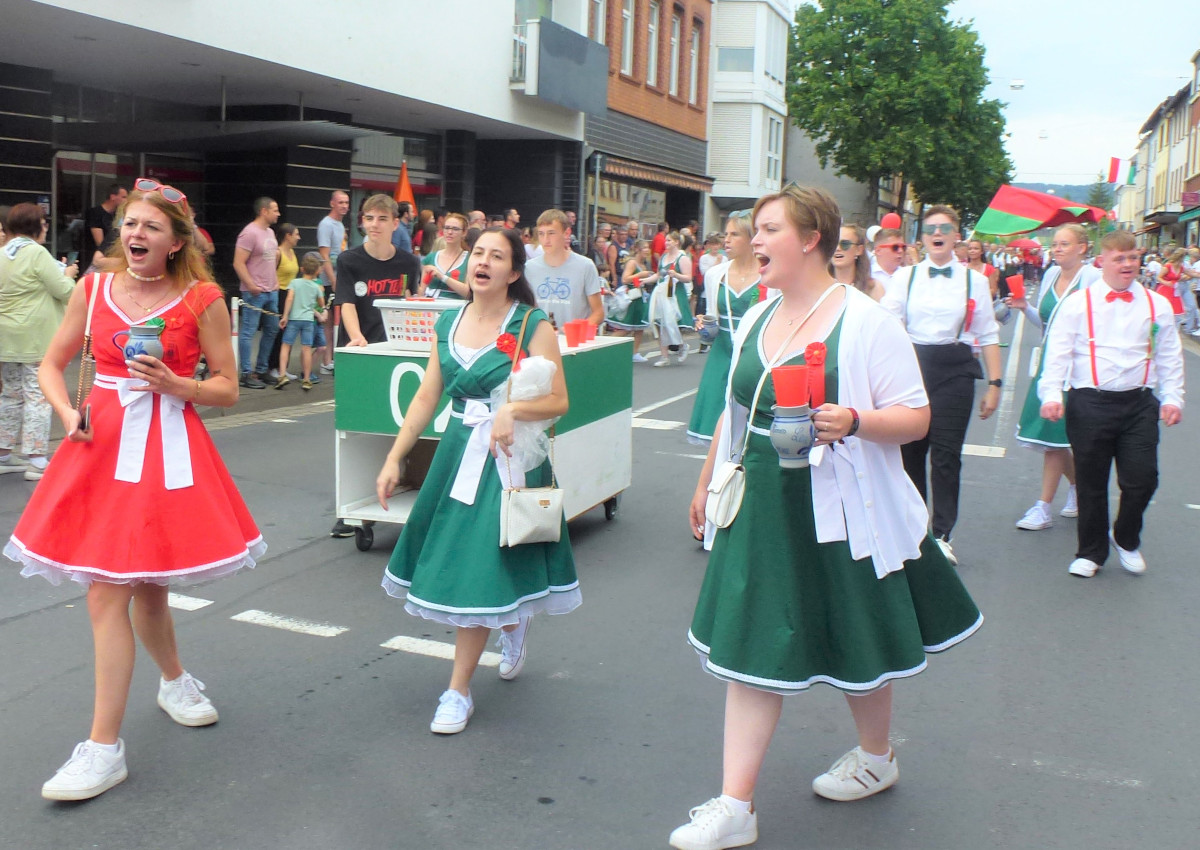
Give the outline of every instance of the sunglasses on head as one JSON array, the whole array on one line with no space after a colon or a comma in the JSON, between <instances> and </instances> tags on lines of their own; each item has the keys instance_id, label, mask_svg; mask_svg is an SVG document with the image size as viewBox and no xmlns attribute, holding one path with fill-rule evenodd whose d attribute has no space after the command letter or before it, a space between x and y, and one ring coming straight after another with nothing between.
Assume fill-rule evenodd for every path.
<instances>
[{"instance_id":1,"label":"sunglasses on head","mask_svg":"<svg viewBox=\"0 0 1200 850\"><path fill-rule=\"evenodd\" d=\"M754 212L750 209L743 209L745 210L740 210L730 213L729 218L732 219L739 219L750 218Z\"/></svg>"},{"instance_id":2,"label":"sunglasses on head","mask_svg":"<svg viewBox=\"0 0 1200 850\"><path fill-rule=\"evenodd\" d=\"M145 193L157 192L167 201L172 204L187 203L187 196L178 189L161 183L151 178L141 177L135 180L134 185L135 190Z\"/></svg>"},{"instance_id":3,"label":"sunglasses on head","mask_svg":"<svg viewBox=\"0 0 1200 850\"><path fill-rule=\"evenodd\" d=\"M936 224L926 224L922 225L922 233L925 235L936 235L934 234L948 235L956 231L956 227L953 223L947 222Z\"/></svg>"}]
</instances>

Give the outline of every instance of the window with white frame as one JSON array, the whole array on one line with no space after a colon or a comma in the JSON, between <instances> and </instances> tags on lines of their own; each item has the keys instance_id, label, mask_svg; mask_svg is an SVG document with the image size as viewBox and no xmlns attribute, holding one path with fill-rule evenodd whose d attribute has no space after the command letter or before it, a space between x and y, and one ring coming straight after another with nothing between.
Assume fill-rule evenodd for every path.
<instances>
[{"instance_id":1,"label":"window with white frame","mask_svg":"<svg viewBox=\"0 0 1200 850\"><path fill-rule=\"evenodd\" d=\"M783 145L783 132L784 128L783 121L773 116L768 116L766 162L766 180L775 182L780 181L781 177Z\"/></svg>"},{"instance_id":2,"label":"window with white frame","mask_svg":"<svg viewBox=\"0 0 1200 850\"><path fill-rule=\"evenodd\" d=\"M590 37L601 44L606 44L607 0L590 0L590 14L589 27Z\"/></svg>"},{"instance_id":3,"label":"window with white frame","mask_svg":"<svg viewBox=\"0 0 1200 850\"><path fill-rule=\"evenodd\" d=\"M677 96L679 91L681 23L681 16L676 12L672 17L669 46L670 56L669 83L668 91L670 95Z\"/></svg>"},{"instance_id":4,"label":"window with white frame","mask_svg":"<svg viewBox=\"0 0 1200 850\"><path fill-rule=\"evenodd\" d=\"M754 48L717 47L717 71L722 72L752 72L754 67Z\"/></svg>"},{"instance_id":5,"label":"window with white frame","mask_svg":"<svg viewBox=\"0 0 1200 850\"><path fill-rule=\"evenodd\" d=\"M701 27L699 21L693 21L690 40L689 75L689 103L696 104L699 96L699 80L701 37Z\"/></svg>"},{"instance_id":6,"label":"window with white frame","mask_svg":"<svg viewBox=\"0 0 1200 850\"><path fill-rule=\"evenodd\" d=\"M648 23L647 66L646 80L647 84L653 86L658 84L659 37L661 17L661 3L652 1L649 6Z\"/></svg>"},{"instance_id":7,"label":"window with white frame","mask_svg":"<svg viewBox=\"0 0 1200 850\"><path fill-rule=\"evenodd\" d=\"M789 32L788 24L783 18L776 14L770 13L768 19L764 73L768 76L781 83L785 82L786 76L786 60Z\"/></svg>"},{"instance_id":8,"label":"window with white frame","mask_svg":"<svg viewBox=\"0 0 1200 850\"><path fill-rule=\"evenodd\" d=\"M633 74L635 0L623 0L622 15L621 73L628 75Z\"/></svg>"}]
</instances>

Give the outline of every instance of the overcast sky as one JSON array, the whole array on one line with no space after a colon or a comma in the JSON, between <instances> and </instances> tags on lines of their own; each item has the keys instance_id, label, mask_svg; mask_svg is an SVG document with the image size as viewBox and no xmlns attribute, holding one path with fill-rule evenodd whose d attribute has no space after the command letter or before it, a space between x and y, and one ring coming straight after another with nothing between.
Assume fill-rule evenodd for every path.
<instances>
[{"instance_id":1,"label":"overcast sky","mask_svg":"<svg viewBox=\"0 0 1200 850\"><path fill-rule=\"evenodd\" d=\"M1007 103L1008 151L1014 163L1016 182L1091 183L1100 170L1107 170L1110 157L1130 158L1136 148L1137 132L1159 103L1188 83L1192 73L1191 57L1200 49L1200 0L957 0L948 7L951 20L971 20L983 43L992 84L987 95ZM1022 90L1009 88L1013 79L1025 81Z\"/></svg>"}]
</instances>

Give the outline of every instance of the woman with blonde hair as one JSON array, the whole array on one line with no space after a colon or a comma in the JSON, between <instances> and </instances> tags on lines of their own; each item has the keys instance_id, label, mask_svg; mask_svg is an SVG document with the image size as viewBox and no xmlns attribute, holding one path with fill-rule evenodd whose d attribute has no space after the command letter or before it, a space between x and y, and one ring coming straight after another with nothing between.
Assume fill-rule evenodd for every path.
<instances>
[{"instance_id":1,"label":"woman with blonde hair","mask_svg":"<svg viewBox=\"0 0 1200 850\"><path fill-rule=\"evenodd\" d=\"M1182 325L1193 325L1190 329L1185 327L1186 332L1193 333L1198 329L1192 314L1196 313L1194 307L1189 315L1187 308L1187 300L1183 294L1190 286L1190 280L1185 273L1186 269L1184 264L1187 254L1184 248L1177 248L1169 255L1157 277L1157 292L1167 298L1172 305L1176 320Z\"/></svg>"},{"instance_id":2,"label":"woman with blonde hair","mask_svg":"<svg viewBox=\"0 0 1200 850\"><path fill-rule=\"evenodd\" d=\"M655 284L650 307L650 322L658 326L660 357L652 366L662 367L671 365L671 357L675 356L677 363L681 363L688 357L689 347L682 337L679 329L693 326L694 320L689 304L689 294L693 279L691 258L683 248L683 238L678 231L671 231L666 235L664 252L659 260L657 273L644 282Z\"/></svg>"},{"instance_id":3,"label":"woman with blonde hair","mask_svg":"<svg viewBox=\"0 0 1200 850\"><path fill-rule=\"evenodd\" d=\"M422 260L424 287L424 296L456 300L465 300L469 295L470 289L467 281L468 251L463 242L467 225L466 217L459 213L450 213L446 217L443 227L443 246L438 250L426 254Z\"/></svg>"},{"instance_id":4,"label":"woman with blonde hair","mask_svg":"<svg viewBox=\"0 0 1200 850\"><path fill-rule=\"evenodd\" d=\"M650 242L646 240L637 240L632 246L621 276L621 284L617 291L628 298L629 306L623 313L608 320L608 324L613 328L616 336L629 335L633 336L633 348L632 363L643 363L647 360L640 352L644 332L651 325L648 318L649 306L649 296L643 288L643 283L654 276Z\"/></svg>"},{"instance_id":5,"label":"woman with blonde hair","mask_svg":"<svg viewBox=\"0 0 1200 850\"><path fill-rule=\"evenodd\" d=\"M1043 452L1042 486L1039 499L1016 523L1017 529L1040 530L1052 526L1051 507L1061 479L1066 478L1069 486L1067 499L1059 515L1069 518L1078 516L1074 461L1063 421L1051 422L1040 416L1041 402L1036 389L1044 366L1041 355L1044 349L1040 346L1034 350L1034 377L1029 386L1015 437L1023 446ZM1023 311L1027 321L1041 332L1044 345L1059 308L1066 297L1078 290L1083 290L1100 278L1100 270L1084 262L1090 249L1086 230L1078 224L1067 224L1055 231L1051 245L1055 265L1047 273L1039 290L1036 304L1010 296L1005 300L1011 307Z\"/></svg>"},{"instance_id":6,"label":"woman with blonde hair","mask_svg":"<svg viewBox=\"0 0 1200 850\"><path fill-rule=\"evenodd\" d=\"M857 801L893 786L898 778L897 760L889 739L893 681L925 670L928 653L947 649L971 635L983 622L979 611L928 532L924 503L904 472L898 445L924 435L929 423L928 403L916 358L902 326L869 297L829 276L828 263L838 243L840 211L828 192L789 184L781 193L762 197L755 206L752 250L761 262L762 282L782 295L746 311L734 340L729 395L690 505L689 522L695 536L704 534L708 489L718 462L737 459L745 469L743 503L730 523L717 531L688 637L710 674L726 683L722 794L691 810L691 820L671 833L670 845L683 850L716 850L753 843L758 837L753 793L786 696L803 692L820 682L843 691L857 730L858 744L812 782L815 794L837 801ZM810 366L809 381L821 384L812 422L818 436L810 466L783 468L769 435L776 392L770 370L784 364Z\"/></svg>"},{"instance_id":7,"label":"woman with blonde hair","mask_svg":"<svg viewBox=\"0 0 1200 850\"><path fill-rule=\"evenodd\" d=\"M866 249L866 233L859 225L849 224L841 227L839 240L830 262L831 274L839 282L851 285L876 301L880 300L885 292L884 287L874 280L871 274L871 265Z\"/></svg>"},{"instance_id":8,"label":"woman with blonde hair","mask_svg":"<svg viewBox=\"0 0 1200 850\"><path fill-rule=\"evenodd\" d=\"M91 733L41 791L48 800L80 800L96 796L126 779L125 746L119 736L134 668L136 634L162 672L156 702L177 724L200 727L217 722L218 714L198 681L181 666L168 600L168 584L207 581L253 566L267 548L193 405L233 406L239 393L228 311L220 287L202 279L207 264L195 245L186 197L180 190L140 177L122 209L119 237L109 252L112 272L89 275L77 285L39 371L40 384L67 433L5 547L4 555L23 565L22 576L41 575L56 585L66 578L86 586L95 648L95 698ZM95 379L81 407L75 407L63 373L87 340L94 355ZM134 344L134 329L153 338L158 328L162 351L157 358ZM212 377L199 381L192 377L200 354L206 358ZM127 334L124 350L108 341Z\"/></svg>"}]
</instances>

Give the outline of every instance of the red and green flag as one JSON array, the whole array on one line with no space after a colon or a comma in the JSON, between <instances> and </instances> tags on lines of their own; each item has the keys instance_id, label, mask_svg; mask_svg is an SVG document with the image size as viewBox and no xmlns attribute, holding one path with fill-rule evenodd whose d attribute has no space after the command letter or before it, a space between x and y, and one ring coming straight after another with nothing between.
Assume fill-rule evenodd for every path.
<instances>
[{"instance_id":1,"label":"red and green flag","mask_svg":"<svg viewBox=\"0 0 1200 850\"><path fill-rule=\"evenodd\" d=\"M1115 157L1110 159L1108 175L1108 183L1112 184L1121 183L1125 185L1135 185L1136 167L1134 162L1130 160L1123 160Z\"/></svg>"},{"instance_id":2,"label":"red and green flag","mask_svg":"<svg viewBox=\"0 0 1200 850\"><path fill-rule=\"evenodd\" d=\"M1001 186L981 216L975 228L977 234L1003 236L1031 232L1044 227L1052 227L1070 223L1097 222L1105 216L1105 211L1095 207L1064 199L1053 195L1015 187L1006 184Z\"/></svg>"}]
</instances>

